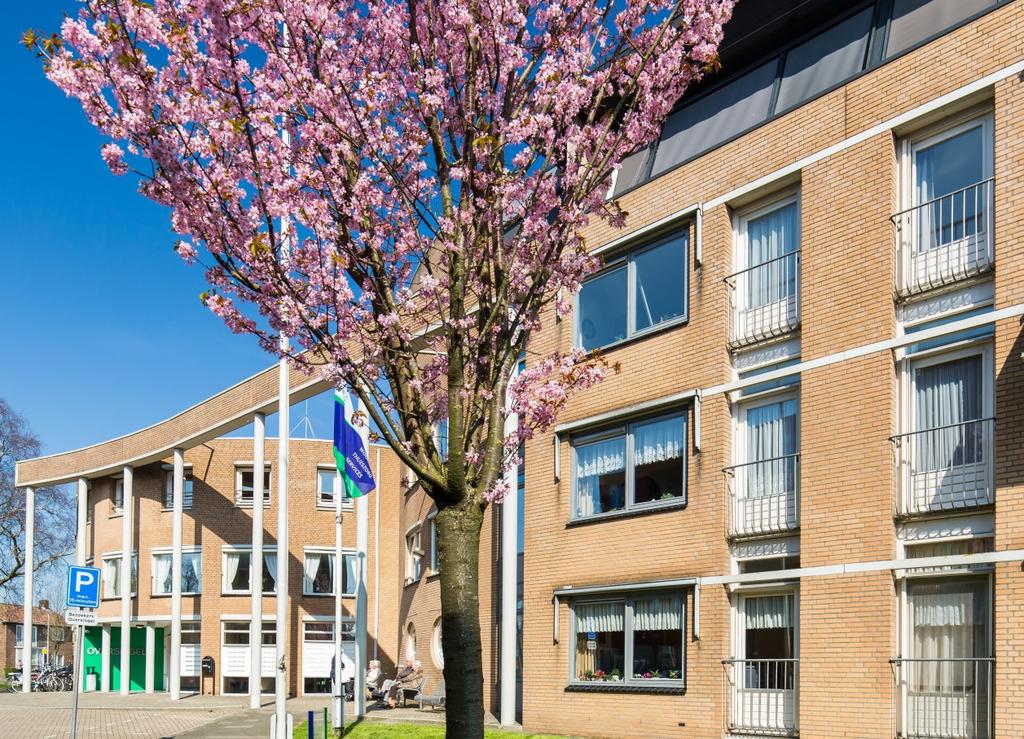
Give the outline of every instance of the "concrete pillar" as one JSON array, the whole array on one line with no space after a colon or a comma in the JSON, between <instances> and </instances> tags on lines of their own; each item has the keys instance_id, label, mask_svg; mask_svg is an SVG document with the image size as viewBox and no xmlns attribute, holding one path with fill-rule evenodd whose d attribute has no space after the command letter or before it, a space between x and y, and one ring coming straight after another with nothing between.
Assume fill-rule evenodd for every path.
<instances>
[{"instance_id":1,"label":"concrete pillar","mask_svg":"<svg viewBox=\"0 0 1024 739\"><path fill-rule=\"evenodd\" d=\"M170 696L172 700L180 699L181 616L182 546L184 473L183 449L177 448L173 453L172 490L172 581L171 608L171 631L169 665Z\"/></svg>"},{"instance_id":2,"label":"concrete pillar","mask_svg":"<svg viewBox=\"0 0 1024 739\"><path fill-rule=\"evenodd\" d=\"M257 412L254 417L253 465L252 548L250 562L251 603L249 705L252 710L261 707L262 650L262 588L264 505L265 415Z\"/></svg>"},{"instance_id":3,"label":"concrete pillar","mask_svg":"<svg viewBox=\"0 0 1024 739\"><path fill-rule=\"evenodd\" d=\"M156 628L153 623L149 622L146 625L146 645L145 692L150 694L155 692L155 667L154 660L156 639L155 641Z\"/></svg>"},{"instance_id":4,"label":"concrete pillar","mask_svg":"<svg viewBox=\"0 0 1024 739\"><path fill-rule=\"evenodd\" d=\"M25 492L26 497L25 546L23 609L22 672L22 690L26 693L31 692L32 636L32 613L34 598L33 576L34 564L34 503L35 491L33 487L26 487Z\"/></svg>"},{"instance_id":5,"label":"concrete pillar","mask_svg":"<svg viewBox=\"0 0 1024 739\"><path fill-rule=\"evenodd\" d=\"M111 639L111 626L105 623L101 628L101 663L100 690L103 692L109 692L111 688L111 672L112 668Z\"/></svg>"},{"instance_id":6,"label":"concrete pillar","mask_svg":"<svg viewBox=\"0 0 1024 739\"><path fill-rule=\"evenodd\" d=\"M120 640L120 695L128 695L130 684L130 635L131 599L131 566L133 549L132 526L133 498L133 467L126 465L123 471L122 553L120 580L121 615L120 622L121 629Z\"/></svg>"}]
</instances>

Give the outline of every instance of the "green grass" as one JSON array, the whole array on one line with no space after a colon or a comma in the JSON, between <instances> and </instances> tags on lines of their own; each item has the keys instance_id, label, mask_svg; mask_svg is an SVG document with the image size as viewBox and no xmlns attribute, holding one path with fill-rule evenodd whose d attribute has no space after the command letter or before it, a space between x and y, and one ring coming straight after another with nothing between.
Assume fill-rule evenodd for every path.
<instances>
[{"instance_id":1,"label":"green grass","mask_svg":"<svg viewBox=\"0 0 1024 739\"><path fill-rule=\"evenodd\" d=\"M443 724L389 723L373 721L364 721L357 724L346 726L345 737L356 739L445 739L445 729ZM485 732L486 739L560 739L556 736L529 734L488 728ZM292 739L307 739L306 721L304 721L295 727ZM316 722L317 739L321 738L321 719ZM331 736L337 736L332 732Z\"/></svg>"}]
</instances>

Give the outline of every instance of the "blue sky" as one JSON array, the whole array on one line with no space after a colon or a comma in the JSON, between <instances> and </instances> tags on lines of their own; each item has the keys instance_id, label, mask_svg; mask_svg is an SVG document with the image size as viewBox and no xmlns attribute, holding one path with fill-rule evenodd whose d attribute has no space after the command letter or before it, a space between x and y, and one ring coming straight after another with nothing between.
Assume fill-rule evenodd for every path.
<instances>
[{"instance_id":1,"label":"blue sky","mask_svg":"<svg viewBox=\"0 0 1024 739\"><path fill-rule=\"evenodd\" d=\"M9 4L0 23L0 63L8 88L6 112L0 119L0 138L5 144L0 176L0 257L3 261L0 311L6 326L0 351L0 395L28 420L41 439L45 452L57 452L99 442L154 423L270 365L275 360L258 347L253 338L231 334L197 299L205 284L201 269L187 266L171 251L176 239L170 229L168 211L138 195L131 177L112 177L98 154L104 140L87 122L79 106L44 78L39 61L17 42L26 27L48 32L59 29L63 11L78 12L74 0L35 0ZM329 435L329 402L310 402L310 416L318 436ZM293 424L305 414L301 405L292 411ZM276 423L268 419L268 432L276 433Z\"/></svg>"}]
</instances>

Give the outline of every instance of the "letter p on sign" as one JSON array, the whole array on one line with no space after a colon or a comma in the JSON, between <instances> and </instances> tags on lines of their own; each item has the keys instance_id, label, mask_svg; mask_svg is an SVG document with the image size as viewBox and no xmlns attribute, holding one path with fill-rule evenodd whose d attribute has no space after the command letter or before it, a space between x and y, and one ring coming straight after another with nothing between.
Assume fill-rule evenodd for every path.
<instances>
[{"instance_id":1,"label":"letter p on sign","mask_svg":"<svg viewBox=\"0 0 1024 739\"><path fill-rule=\"evenodd\" d=\"M99 598L100 569L91 567L70 566L69 570L67 598L67 607L72 608L98 608Z\"/></svg>"}]
</instances>

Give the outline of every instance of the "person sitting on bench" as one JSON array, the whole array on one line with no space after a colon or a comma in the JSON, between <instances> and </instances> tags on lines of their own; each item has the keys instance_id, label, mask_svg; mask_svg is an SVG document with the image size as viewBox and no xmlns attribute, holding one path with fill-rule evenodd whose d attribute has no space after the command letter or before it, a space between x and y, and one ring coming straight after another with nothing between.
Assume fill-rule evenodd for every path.
<instances>
[{"instance_id":1,"label":"person sitting on bench","mask_svg":"<svg viewBox=\"0 0 1024 739\"><path fill-rule=\"evenodd\" d=\"M413 672L414 668L412 660L406 660L403 667L399 668L394 679L385 679L379 691L374 691L372 696L382 703L389 695L391 691L391 687Z\"/></svg>"},{"instance_id":2,"label":"person sitting on bench","mask_svg":"<svg viewBox=\"0 0 1024 739\"><path fill-rule=\"evenodd\" d=\"M406 672L405 668L403 668L404 676L400 673L400 677L388 687L388 704L389 708L395 708L399 697L401 697L403 692L407 690L416 691L419 687L422 680L422 665L418 660L411 662L407 660L406 665L408 668L411 663L411 671Z\"/></svg>"}]
</instances>

